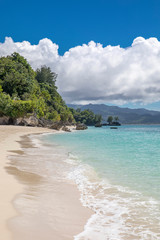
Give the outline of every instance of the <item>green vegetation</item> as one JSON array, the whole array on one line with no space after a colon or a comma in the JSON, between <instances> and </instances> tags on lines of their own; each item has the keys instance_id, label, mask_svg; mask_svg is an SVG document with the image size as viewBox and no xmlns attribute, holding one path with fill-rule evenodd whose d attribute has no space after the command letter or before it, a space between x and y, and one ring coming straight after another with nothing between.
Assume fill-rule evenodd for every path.
<instances>
[{"instance_id":1,"label":"green vegetation","mask_svg":"<svg viewBox=\"0 0 160 240\"><path fill-rule=\"evenodd\" d=\"M102 116L101 115L97 115L95 114L90 110L89 109L81 111L81 109L79 108L75 110L76 109L70 108L71 111L77 123L78 122L83 123L90 126L97 124L100 124L102 120Z\"/></svg>"},{"instance_id":2,"label":"green vegetation","mask_svg":"<svg viewBox=\"0 0 160 240\"><path fill-rule=\"evenodd\" d=\"M119 121L119 117L117 115L115 118L114 116L114 121L117 122Z\"/></svg>"},{"instance_id":3,"label":"green vegetation","mask_svg":"<svg viewBox=\"0 0 160 240\"><path fill-rule=\"evenodd\" d=\"M107 119L108 124L111 125L120 125L118 116L112 117L114 116L109 116ZM113 122L113 120L114 120L114 121Z\"/></svg>"},{"instance_id":4,"label":"green vegetation","mask_svg":"<svg viewBox=\"0 0 160 240\"><path fill-rule=\"evenodd\" d=\"M13 118L22 117L34 114L39 118L44 117L42 118L49 119L55 121L60 121L67 122L65 121L73 122L74 118L72 113L66 105L62 98L57 91L56 82L57 74L53 73L49 67L43 66L35 71L31 67L24 57L20 56L18 53L14 53L10 56L0 58L0 116L8 116Z\"/></svg>"},{"instance_id":5,"label":"green vegetation","mask_svg":"<svg viewBox=\"0 0 160 240\"><path fill-rule=\"evenodd\" d=\"M110 116L107 118L107 122L110 124L108 125L112 124L113 120L113 118L114 117Z\"/></svg>"}]
</instances>

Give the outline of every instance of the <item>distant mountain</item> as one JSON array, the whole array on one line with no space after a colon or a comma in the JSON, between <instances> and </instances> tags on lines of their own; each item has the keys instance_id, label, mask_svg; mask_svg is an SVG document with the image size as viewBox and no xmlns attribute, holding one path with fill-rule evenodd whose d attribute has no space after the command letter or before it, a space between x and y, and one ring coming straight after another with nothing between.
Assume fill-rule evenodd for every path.
<instances>
[{"instance_id":1,"label":"distant mountain","mask_svg":"<svg viewBox=\"0 0 160 240\"><path fill-rule=\"evenodd\" d=\"M104 120L105 122L109 115L114 116L118 116L121 123L124 124L160 124L160 112L158 111L148 110L143 108L137 109L123 108L115 106L110 106L103 104L97 104L79 105L67 104L69 108L70 107L71 107L75 109L80 108L81 110L88 109L92 110L95 114L101 114L103 118L103 122Z\"/></svg>"}]
</instances>

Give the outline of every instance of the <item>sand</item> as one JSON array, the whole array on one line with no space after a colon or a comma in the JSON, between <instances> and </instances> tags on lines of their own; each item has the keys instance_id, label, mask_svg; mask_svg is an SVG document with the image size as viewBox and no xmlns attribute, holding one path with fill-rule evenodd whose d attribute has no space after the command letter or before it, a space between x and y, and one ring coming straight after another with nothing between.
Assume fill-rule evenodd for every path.
<instances>
[{"instance_id":1,"label":"sand","mask_svg":"<svg viewBox=\"0 0 160 240\"><path fill-rule=\"evenodd\" d=\"M0 185L0 231L1 239L6 240L12 240L10 239L19 240L18 236L9 229L8 225L8 221L18 215L18 214L13 204L13 200L16 196L24 191L23 178L28 179L28 184L32 185L32 181L39 181L33 176L26 174L21 173L20 177L18 172L15 168L14 174L10 174L5 170L10 168L10 163L7 156L12 154L20 154L21 150L19 141L25 141L25 137L21 139L22 136L30 134L42 133L51 132L53 133L57 131L42 128L38 128L14 126L0 126L0 174L1 178ZM68 240L74 239L73 236L83 231L85 225L92 213L90 210L82 206L80 200L80 194L77 189L76 185L66 182L62 182L54 185L54 195L53 210L55 217L55 221L54 228L52 232L53 239L58 240ZM45 238L43 238L43 229L40 231L37 228L37 236L35 233L34 240L39 240L41 239L50 240L50 234L47 238L47 230L45 234ZM21 232L23 239L28 239L27 236L25 238L25 233ZM40 236L38 232L42 232ZM35 193L36 196L36 190Z\"/></svg>"}]
</instances>

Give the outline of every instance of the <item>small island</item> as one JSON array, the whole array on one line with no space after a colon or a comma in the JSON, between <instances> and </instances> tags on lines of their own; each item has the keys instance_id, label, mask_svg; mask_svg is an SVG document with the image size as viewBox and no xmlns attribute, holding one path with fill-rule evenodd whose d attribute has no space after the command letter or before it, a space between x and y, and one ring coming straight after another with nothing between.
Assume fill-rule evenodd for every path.
<instances>
[{"instance_id":1,"label":"small island","mask_svg":"<svg viewBox=\"0 0 160 240\"><path fill-rule=\"evenodd\" d=\"M119 124L119 120L118 116L115 117L109 116L107 119L106 123L101 123L102 119L102 118L101 116L101 120L95 124L95 127L110 126L112 129L112 126L115 130L116 126L121 126L120 122Z\"/></svg>"}]
</instances>

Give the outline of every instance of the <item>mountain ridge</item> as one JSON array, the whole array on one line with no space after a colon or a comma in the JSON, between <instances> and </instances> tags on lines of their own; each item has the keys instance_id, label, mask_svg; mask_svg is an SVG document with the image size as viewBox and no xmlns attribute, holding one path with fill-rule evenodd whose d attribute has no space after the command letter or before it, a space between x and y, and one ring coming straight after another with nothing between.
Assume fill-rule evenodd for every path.
<instances>
[{"instance_id":1,"label":"mountain ridge","mask_svg":"<svg viewBox=\"0 0 160 240\"><path fill-rule=\"evenodd\" d=\"M160 124L160 112L158 111L150 110L143 108L132 109L130 108L123 108L116 106L110 106L103 104L91 104L83 105L67 104L67 106L75 109L80 108L81 110L88 109L92 110L95 114L101 114L104 122L105 122L108 116L118 116L121 123L124 124Z\"/></svg>"}]
</instances>

